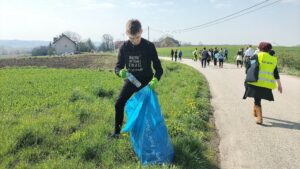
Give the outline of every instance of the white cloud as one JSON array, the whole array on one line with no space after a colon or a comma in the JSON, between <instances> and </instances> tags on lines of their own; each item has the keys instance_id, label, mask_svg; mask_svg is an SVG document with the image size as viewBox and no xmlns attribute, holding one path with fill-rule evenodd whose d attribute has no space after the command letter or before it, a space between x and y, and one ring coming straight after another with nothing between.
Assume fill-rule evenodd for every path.
<instances>
[{"instance_id":1,"label":"white cloud","mask_svg":"<svg viewBox=\"0 0 300 169\"><path fill-rule=\"evenodd\" d=\"M228 0L209 0L210 2L211 3L212 3L215 8L220 8L231 7L232 6L230 1Z\"/></svg>"},{"instance_id":2,"label":"white cloud","mask_svg":"<svg viewBox=\"0 0 300 169\"><path fill-rule=\"evenodd\" d=\"M143 7L141 8L150 7L154 7L160 5L157 3L155 3L151 1L143 0L129 0L129 6L134 7Z\"/></svg>"},{"instance_id":3,"label":"white cloud","mask_svg":"<svg viewBox=\"0 0 300 169\"><path fill-rule=\"evenodd\" d=\"M98 9L112 9L116 7L114 3L108 2L101 2L94 0L79 0L77 6L78 4L79 9L91 10Z\"/></svg>"},{"instance_id":4,"label":"white cloud","mask_svg":"<svg viewBox=\"0 0 300 169\"><path fill-rule=\"evenodd\" d=\"M300 4L300 0L282 0L283 3L287 3Z\"/></svg>"}]
</instances>

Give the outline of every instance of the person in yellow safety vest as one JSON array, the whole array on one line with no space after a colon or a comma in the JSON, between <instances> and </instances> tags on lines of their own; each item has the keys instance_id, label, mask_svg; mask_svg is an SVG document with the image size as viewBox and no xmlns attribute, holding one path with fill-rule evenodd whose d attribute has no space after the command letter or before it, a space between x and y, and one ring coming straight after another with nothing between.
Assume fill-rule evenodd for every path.
<instances>
[{"instance_id":1,"label":"person in yellow safety vest","mask_svg":"<svg viewBox=\"0 0 300 169\"><path fill-rule=\"evenodd\" d=\"M194 58L194 61L197 61L198 57L198 51L196 47L195 49L192 53Z\"/></svg>"},{"instance_id":2,"label":"person in yellow safety vest","mask_svg":"<svg viewBox=\"0 0 300 169\"><path fill-rule=\"evenodd\" d=\"M276 88L276 82L277 80L278 90L281 94L282 92L282 87L277 66L277 57L274 56L275 52L272 50L272 46L270 43L266 42L261 42L258 47L260 51L258 55L254 55L251 59L252 60L256 60L259 64L259 69L258 78L257 82L249 82L245 83L245 85L246 89L244 94L243 99L246 99L248 97L253 97L254 99L254 103L253 114L255 118L256 116L256 123L259 124L263 124L262 113L261 99L269 100L270 101L274 101L272 90ZM246 73L251 64L247 64L246 71Z\"/></svg>"}]
</instances>

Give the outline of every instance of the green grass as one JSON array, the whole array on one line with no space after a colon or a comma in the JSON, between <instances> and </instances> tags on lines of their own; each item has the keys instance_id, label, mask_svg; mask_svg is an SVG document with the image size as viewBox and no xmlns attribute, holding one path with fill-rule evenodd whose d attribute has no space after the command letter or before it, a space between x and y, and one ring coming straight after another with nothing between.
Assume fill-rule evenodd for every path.
<instances>
[{"instance_id":1,"label":"green grass","mask_svg":"<svg viewBox=\"0 0 300 169\"><path fill-rule=\"evenodd\" d=\"M273 47L275 51L279 61L279 71L284 73L288 73L288 74L300 76L300 47L283 47L275 46ZM215 47L222 48L227 48L229 52L228 61L228 62L232 63L236 63L235 62L237 51L241 48L247 49L246 48L246 46L236 45L237 46L229 45L226 45L222 46L206 46L207 49L212 48L214 49ZM192 53L195 48L201 49L205 46L187 46L183 47L179 47L175 48L175 47L172 49L178 49L182 50L184 59L185 58L192 58ZM170 58L170 52L172 48L157 48L158 54L160 56L169 56ZM256 46L252 48L256 49Z\"/></svg>"},{"instance_id":2,"label":"green grass","mask_svg":"<svg viewBox=\"0 0 300 169\"><path fill-rule=\"evenodd\" d=\"M0 68L0 168L89 168L136 168L141 166L132 148L129 137L125 135L120 140L110 140L107 136L113 131L114 119L114 102L119 92L123 82L111 71L105 71L85 69L63 69L28 67L21 68ZM214 131L213 126L208 120L211 113L208 85L203 76L193 69L189 67L175 63L169 63L163 62L164 74L157 89L158 96L168 129L175 151L175 160L172 166L149 166L145 168L216 168L216 154L209 142Z\"/></svg>"}]
</instances>

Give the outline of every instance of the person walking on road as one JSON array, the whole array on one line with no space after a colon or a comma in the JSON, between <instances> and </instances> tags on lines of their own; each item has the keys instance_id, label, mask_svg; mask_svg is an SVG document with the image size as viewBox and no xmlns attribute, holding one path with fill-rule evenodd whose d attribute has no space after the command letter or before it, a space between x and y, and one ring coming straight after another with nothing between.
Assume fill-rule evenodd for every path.
<instances>
[{"instance_id":1,"label":"person walking on road","mask_svg":"<svg viewBox=\"0 0 300 169\"><path fill-rule=\"evenodd\" d=\"M252 45L249 45L246 51L245 50L244 58L244 62L246 66L247 62L248 64L250 59L254 54L254 50L252 49Z\"/></svg>"},{"instance_id":2,"label":"person walking on road","mask_svg":"<svg viewBox=\"0 0 300 169\"><path fill-rule=\"evenodd\" d=\"M192 52L194 60L195 61L199 60L198 59L198 51L196 47L195 50Z\"/></svg>"},{"instance_id":3,"label":"person walking on road","mask_svg":"<svg viewBox=\"0 0 300 169\"><path fill-rule=\"evenodd\" d=\"M258 62L259 67L258 78L257 82L245 82L245 89L246 89L244 94L243 99L250 97L254 98L254 103L253 114L255 118L256 116L256 123L258 124L263 124L262 109L261 100L264 99L270 101L274 101L272 90L276 88L276 82L277 80L278 90L281 94L282 92L282 87L277 66L278 62L276 57L271 55L272 54L274 55L275 53L276 52L272 51L272 46L270 43L266 42L261 42L258 47L260 51L258 54L259 55L255 55L251 58L250 62ZM246 68L246 74L249 69L251 64L249 64Z\"/></svg>"},{"instance_id":4,"label":"person walking on road","mask_svg":"<svg viewBox=\"0 0 300 169\"><path fill-rule=\"evenodd\" d=\"M223 52L219 52L218 55L219 64L219 68L223 68L224 58L223 54L221 53Z\"/></svg>"},{"instance_id":5,"label":"person walking on road","mask_svg":"<svg viewBox=\"0 0 300 169\"><path fill-rule=\"evenodd\" d=\"M226 48L224 48L224 55L226 62L228 59L228 49Z\"/></svg>"},{"instance_id":6,"label":"person walking on road","mask_svg":"<svg viewBox=\"0 0 300 169\"><path fill-rule=\"evenodd\" d=\"M124 117L124 109L125 105L128 100L133 94L141 89L145 86L149 84L150 88L153 89L156 87L163 73L163 71L160 60L159 60L156 49L153 43L141 37L143 31L142 30L141 24L138 20L132 19L127 22L126 27L126 35L130 38L121 47L118 54L118 59L115 68L115 74L123 79L124 79L124 84L117 99L115 103L115 126L114 133L110 136L113 138L119 138L122 125ZM135 85L127 78L128 74L132 74L140 83L139 87ZM152 67L154 68L155 72L154 74Z\"/></svg>"},{"instance_id":7,"label":"person walking on road","mask_svg":"<svg viewBox=\"0 0 300 169\"><path fill-rule=\"evenodd\" d=\"M202 52L201 55L202 55L201 62L202 68L206 68L207 57L208 58L209 57L208 50L207 52L206 47L204 47Z\"/></svg>"},{"instance_id":8,"label":"person walking on road","mask_svg":"<svg viewBox=\"0 0 300 169\"><path fill-rule=\"evenodd\" d=\"M182 60L182 51L180 49L178 54L179 60Z\"/></svg>"},{"instance_id":9,"label":"person walking on road","mask_svg":"<svg viewBox=\"0 0 300 169\"><path fill-rule=\"evenodd\" d=\"M211 61L213 57L213 53L212 49L209 49L208 52L207 65L209 66L210 65L210 61Z\"/></svg>"},{"instance_id":10,"label":"person walking on road","mask_svg":"<svg viewBox=\"0 0 300 169\"><path fill-rule=\"evenodd\" d=\"M177 49L176 49L174 54L175 58L175 63L177 61L178 53Z\"/></svg>"},{"instance_id":11,"label":"person walking on road","mask_svg":"<svg viewBox=\"0 0 300 169\"><path fill-rule=\"evenodd\" d=\"M218 50L216 46L213 52L213 56L215 56L213 58L214 62L214 66L217 66L218 58L216 55L218 52Z\"/></svg>"},{"instance_id":12,"label":"person walking on road","mask_svg":"<svg viewBox=\"0 0 300 169\"><path fill-rule=\"evenodd\" d=\"M171 50L171 60L173 61L174 54L174 50L172 48Z\"/></svg>"},{"instance_id":13,"label":"person walking on road","mask_svg":"<svg viewBox=\"0 0 300 169\"><path fill-rule=\"evenodd\" d=\"M242 48L238 50L240 51L237 52L236 60L237 68L239 67L239 64L242 69L243 63L243 52Z\"/></svg>"}]
</instances>

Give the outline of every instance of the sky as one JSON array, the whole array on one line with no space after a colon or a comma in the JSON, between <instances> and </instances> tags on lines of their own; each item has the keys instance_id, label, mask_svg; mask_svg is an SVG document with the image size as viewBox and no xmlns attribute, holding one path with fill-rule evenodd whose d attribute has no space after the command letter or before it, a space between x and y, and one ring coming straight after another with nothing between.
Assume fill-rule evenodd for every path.
<instances>
[{"instance_id":1,"label":"sky","mask_svg":"<svg viewBox=\"0 0 300 169\"><path fill-rule=\"evenodd\" d=\"M111 34L115 40L127 40L125 32L125 24L130 19L137 19L141 21L144 32L143 37L148 39L148 26L149 30L150 41L154 41L163 36L169 35L183 43L202 44L251 44L256 45L261 41L267 41L279 46L291 46L300 44L300 0L282 0L275 4L230 20L204 28L183 32L178 30L194 27L229 15L233 13L254 5L266 0L53 0L49 1L35 0L0 0L0 40L40 40L51 41L56 36L65 31L72 31L78 33L84 39L90 38L94 41L101 41L103 34ZM265 4L273 2L277 0L270 0Z\"/></svg>"}]
</instances>

